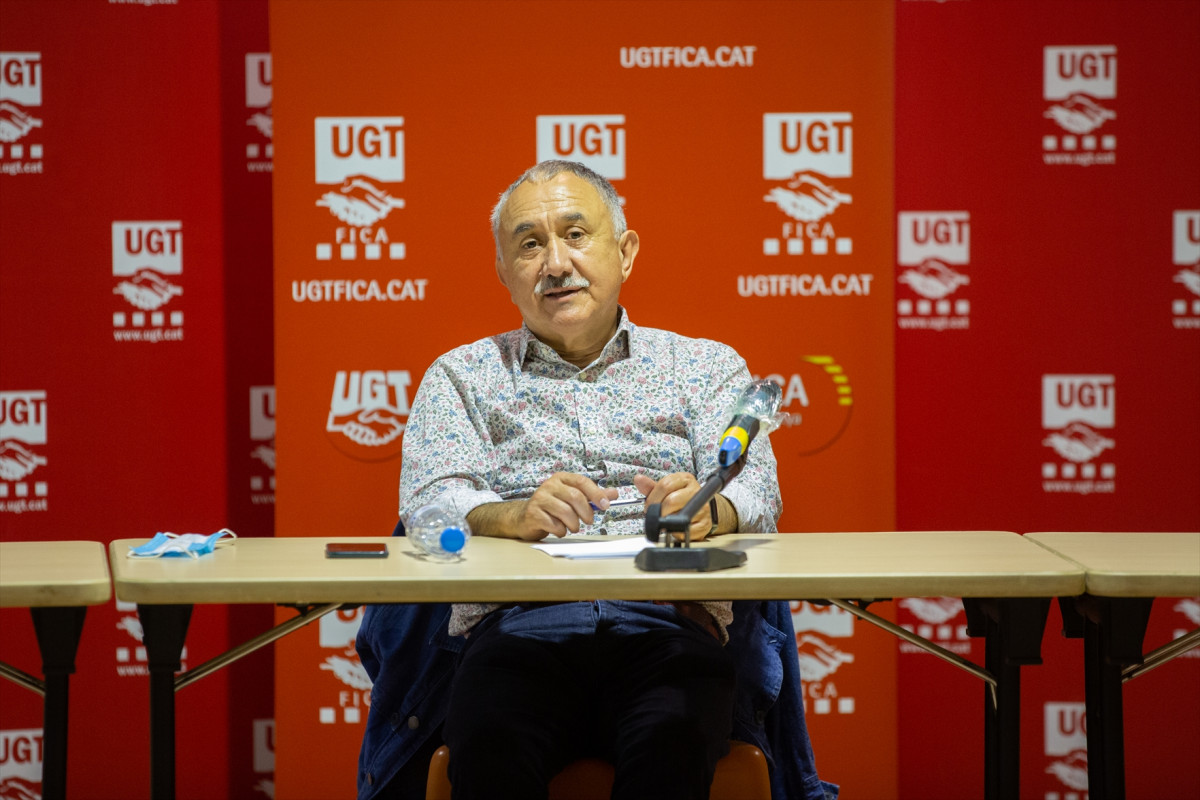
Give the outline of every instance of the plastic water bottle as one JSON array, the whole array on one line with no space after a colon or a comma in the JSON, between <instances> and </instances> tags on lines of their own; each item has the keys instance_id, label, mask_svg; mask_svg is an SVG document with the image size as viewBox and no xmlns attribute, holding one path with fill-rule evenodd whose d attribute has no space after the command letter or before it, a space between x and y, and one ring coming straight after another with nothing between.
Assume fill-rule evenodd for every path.
<instances>
[{"instance_id":1,"label":"plastic water bottle","mask_svg":"<svg viewBox=\"0 0 1200 800\"><path fill-rule=\"evenodd\" d=\"M782 388L772 380L755 380L745 387L737 400L731 413L732 419L722 436L718 456L718 464L723 467L733 464L744 454L752 440L760 433L766 435L777 428L785 415L781 412L782 398Z\"/></svg>"},{"instance_id":2,"label":"plastic water bottle","mask_svg":"<svg viewBox=\"0 0 1200 800\"><path fill-rule=\"evenodd\" d=\"M435 560L450 561L458 559L471 535L469 527L465 519L455 511L433 504L422 506L412 514L406 524L407 535L417 548Z\"/></svg>"}]
</instances>

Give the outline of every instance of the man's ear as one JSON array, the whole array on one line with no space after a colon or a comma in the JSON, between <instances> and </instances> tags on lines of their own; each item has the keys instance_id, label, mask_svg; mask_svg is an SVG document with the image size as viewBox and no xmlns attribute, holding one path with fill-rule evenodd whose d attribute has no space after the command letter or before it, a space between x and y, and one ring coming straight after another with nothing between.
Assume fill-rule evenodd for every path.
<instances>
[{"instance_id":1,"label":"man's ear","mask_svg":"<svg viewBox=\"0 0 1200 800\"><path fill-rule=\"evenodd\" d=\"M640 246L640 240L637 233L632 230L626 230L619 239L618 244L621 255L621 260L622 282L628 280L632 271L635 259Z\"/></svg>"},{"instance_id":2,"label":"man's ear","mask_svg":"<svg viewBox=\"0 0 1200 800\"><path fill-rule=\"evenodd\" d=\"M495 270L498 278L502 285L508 288L504 266L501 257L497 255L495 262Z\"/></svg>"}]
</instances>

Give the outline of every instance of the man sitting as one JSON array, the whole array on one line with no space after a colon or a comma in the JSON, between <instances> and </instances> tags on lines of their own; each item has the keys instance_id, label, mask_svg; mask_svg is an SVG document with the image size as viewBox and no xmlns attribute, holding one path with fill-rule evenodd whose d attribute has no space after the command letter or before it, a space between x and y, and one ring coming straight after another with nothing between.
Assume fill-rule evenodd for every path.
<instances>
[{"instance_id":1,"label":"man sitting","mask_svg":"<svg viewBox=\"0 0 1200 800\"><path fill-rule=\"evenodd\" d=\"M618 301L621 285L630 277L639 246L610 183L581 164L549 160L529 169L502 195L492 215L497 275L522 315L523 327L460 347L436 360L423 378L406 427L400 494L402 519L429 502L455 509L466 516L474 534L530 540L576 533L636 534L642 532L644 504L660 503L664 516L679 511L716 469L719 439L736 396L751 379L744 361L730 347L633 324ZM455 798L544 798L549 781L564 765L586 754L609 759L615 766L614 798L707 798L716 762L727 752L734 690L733 663L723 647L733 617L729 601L663 603L597 601L553 604L454 604L448 633L468 636L454 680L443 734L451 752L449 772ZM691 523L691 539L732 531L775 532L780 509L775 461L765 436L750 446L746 467ZM632 498L643 502L605 513L612 501Z\"/></svg>"}]
</instances>

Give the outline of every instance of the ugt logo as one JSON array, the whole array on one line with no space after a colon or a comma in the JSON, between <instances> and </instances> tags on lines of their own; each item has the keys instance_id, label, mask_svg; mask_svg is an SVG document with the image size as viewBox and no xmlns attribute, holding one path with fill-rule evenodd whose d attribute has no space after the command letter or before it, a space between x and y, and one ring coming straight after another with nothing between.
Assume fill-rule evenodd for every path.
<instances>
[{"instance_id":1,"label":"ugt logo","mask_svg":"<svg viewBox=\"0 0 1200 800\"><path fill-rule=\"evenodd\" d=\"M763 200L776 206L791 220L783 224L782 237L763 240L763 252L767 255L800 255L806 251L819 255L832 251L841 255L851 254L853 245L851 237L838 235L828 219L838 208L852 202L852 196L843 190L837 180L852 177L853 155L853 128L851 112L806 112L802 113L768 113L763 115L763 179L786 182L770 189Z\"/></svg>"},{"instance_id":2,"label":"ugt logo","mask_svg":"<svg viewBox=\"0 0 1200 800\"><path fill-rule=\"evenodd\" d=\"M560 115L556 116L538 116L536 120L537 160L562 159L580 162L608 180L623 180L626 176L626 132L624 115Z\"/></svg>"},{"instance_id":3,"label":"ugt logo","mask_svg":"<svg viewBox=\"0 0 1200 800\"><path fill-rule=\"evenodd\" d=\"M1076 93L1086 94L1093 99L1116 99L1117 49L1115 45L1095 46L1048 46L1044 48L1044 100L1062 100Z\"/></svg>"},{"instance_id":4,"label":"ugt logo","mask_svg":"<svg viewBox=\"0 0 1200 800\"><path fill-rule=\"evenodd\" d=\"M899 212L899 260L901 264L919 264L931 258L954 264L965 264L969 262L970 235L969 212Z\"/></svg>"},{"instance_id":5,"label":"ugt logo","mask_svg":"<svg viewBox=\"0 0 1200 800\"><path fill-rule=\"evenodd\" d=\"M270 108L272 101L272 62L270 53L247 53L245 59L246 108Z\"/></svg>"},{"instance_id":6,"label":"ugt logo","mask_svg":"<svg viewBox=\"0 0 1200 800\"><path fill-rule=\"evenodd\" d=\"M122 296L134 307L143 311L155 311L183 293L183 289L168 277L182 275L182 228L180 220L167 221L117 221L112 223L112 254L113 276L120 279L113 292Z\"/></svg>"},{"instance_id":7,"label":"ugt logo","mask_svg":"<svg viewBox=\"0 0 1200 800\"><path fill-rule=\"evenodd\" d=\"M404 182L404 117L317 117L315 123L316 183L335 184L357 175L362 175L383 183Z\"/></svg>"},{"instance_id":8,"label":"ugt logo","mask_svg":"<svg viewBox=\"0 0 1200 800\"><path fill-rule=\"evenodd\" d=\"M1178 299L1173 303L1176 316L1186 314L1190 306L1193 310L1193 314L1200 315L1200 210L1175 210L1173 217L1173 264L1181 269L1173 275L1173 281L1182 285L1186 290L1186 299Z\"/></svg>"},{"instance_id":9,"label":"ugt logo","mask_svg":"<svg viewBox=\"0 0 1200 800\"><path fill-rule=\"evenodd\" d=\"M276 457L275 440L276 420L276 394L274 386L250 386L249 391L249 435L252 461L259 462L251 465L250 486L252 493L260 493L270 489L271 494L252 494L252 502L274 502Z\"/></svg>"},{"instance_id":10,"label":"ugt logo","mask_svg":"<svg viewBox=\"0 0 1200 800\"><path fill-rule=\"evenodd\" d=\"M412 382L408 370L354 370L336 372L325 431L334 445L346 455L360 460L377 461L394 457L400 453L400 437L404 430L409 410L408 389Z\"/></svg>"},{"instance_id":11,"label":"ugt logo","mask_svg":"<svg viewBox=\"0 0 1200 800\"><path fill-rule=\"evenodd\" d=\"M25 798L41 797L44 759L44 744L43 731L39 729L12 729L0 731L0 784L5 790L4 797Z\"/></svg>"},{"instance_id":12,"label":"ugt logo","mask_svg":"<svg viewBox=\"0 0 1200 800\"><path fill-rule=\"evenodd\" d=\"M270 53L247 53L245 57L245 88L246 108L251 115L245 124L256 129L268 141L273 140L273 119L271 107L273 97L272 82L272 62ZM250 143L247 149L247 156L251 158L258 157L260 150L258 143ZM266 155L273 156L273 151L268 144Z\"/></svg>"},{"instance_id":13,"label":"ugt logo","mask_svg":"<svg viewBox=\"0 0 1200 800\"><path fill-rule=\"evenodd\" d=\"M42 65L40 52L0 52L0 100L8 100L26 107L42 106Z\"/></svg>"},{"instance_id":14,"label":"ugt logo","mask_svg":"<svg viewBox=\"0 0 1200 800\"><path fill-rule=\"evenodd\" d=\"M1053 432L1043 441L1066 461L1077 463L1089 462L1105 450L1115 446L1115 441L1098 433L1097 429L1112 429L1115 425L1115 384L1113 375L1043 375L1043 429Z\"/></svg>"},{"instance_id":15,"label":"ugt logo","mask_svg":"<svg viewBox=\"0 0 1200 800\"><path fill-rule=\"evenodd\" d=\"M47 444L46 405L46 392L42 390L30 391L10 391L0 392L0 481L7 482L23 481L40 467L48 465L47 458L36 451ZM7 496L7 486L4 493L0 497Z\"/></svg>"},{"instance_id":16,"label":"ugt logo","mask_svg":"<svg viewBox=\"0 0 1200 800\"><path fill-rule=\"evenodd\" d=\"M344 259L355 259L358 245L375 245L367 251L367 258L379 257L382 245L390 241L385 229L371 229L383 221L393 209L405 207L404 200L393 196L384 185L400 183L405 179L404 117L317 117L315 121L315 171L317 183L336 187L322 195L316 205L328 208L331 214L350 228L340 228L335 235ZM318 246L318 259L326 260L330 243ZM399 250L393 246L394 257L402 257Z\"/></svg>"},{"instance_id":17,"label":"ugt logo","mask_svg":"<svg viewBox=\"0 0 1200 800\"><path fill-rule=\"evenodd\" d=\"M788 179L798 172L809 171L818 172L828 178L849 178L852 174L853 132L851 112L819 112L815 113L764 113L763 127L764 179Z\"/></svg>"},{"instance_id":18,"label":"ugt logo","mask_svg":"<svg viewBox=\"0 0 1200 800\"><path fill-rule=\"evenodd\" d=\"M1176 210L1173 217L1173 260L1176 265L1183 265L1200 266L1200 210ZM1196 290L1196 294L1200 294L1200 290Z\"/></svg>"},{"instance_id":19,"label":"ugt logo","mask_svg":"<svg viewBox=\"0 0 1200 800\"><path fill-rule=\"evenodd\" d=\"M0 143L16 143L34 129L42 127L42 120L29 114L29 109L40 107L42 103L42 65L40 52L0 52ZM2 148L15 158L24 157L25 144L13 144L12 148ZM42 144L33 144L29 150L29 155L34 158L40 157Z\"/></svg>"},{"instance_id":20,"label":"ugt logo","mask_svg":"<svg viewBox=\"0 0 1200 800\"><path fill-rule=\"evenodd\" d=\"M1077 702L1047 702L1044 707L1044 744L1045 756L1053 759L1045 771L1052 774L1070 790L1086 791L1088 787L1087 764L1087 733L1085 704Z\"/></svg>"},{"instance_id":21,"label":"ugt logo","mask_svg":"<svg viewBox=\"0 0 1200 800\"><path fill-rule=\"evenodd\" d=\"M902 268L896 280L909 286L923 301L918 301L918 308L932 307L931 301L939 301L939 313L950 313L949 300L942 301L961 287L969 283L969 277L956 270L970 262L970 222L969 211L950 212L899 212L898 217L898 262ZM911 304L910 300L900 300L899 305L902 314ZM963 302L961 312L967 307Z\"/></svg>"},{"instance_id":22,"label":"ugt logo","mask_svg":"<svg viewBox=\"0 0 1200 800\"><path fill-rule=\"evenodd\" d=\"M1116 116L1115 112L1099 102L1116 99L1117 49L1115 45L1091 46L1048 46L1044 48L1044 100L1054 103L1044 114L1070 134L1082 135L1091 133Z\"/></svg>"}]
</instances>

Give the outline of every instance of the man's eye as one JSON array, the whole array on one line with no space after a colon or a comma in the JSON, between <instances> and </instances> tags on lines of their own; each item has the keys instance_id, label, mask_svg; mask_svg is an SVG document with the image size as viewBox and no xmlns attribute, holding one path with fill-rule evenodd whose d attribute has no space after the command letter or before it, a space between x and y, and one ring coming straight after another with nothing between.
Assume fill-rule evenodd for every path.
<instances>
[{"instance_id":1,"label":"man's eye","mask_svg":"<svg viewBox=\"0 0 1200 800\"><path fill-rule=\"evenodd\" d=\"M537 248L538 244L536 240L531 239L525 241L521 243L520 247L527 250Z\"/></svg>"}]
</instances>

